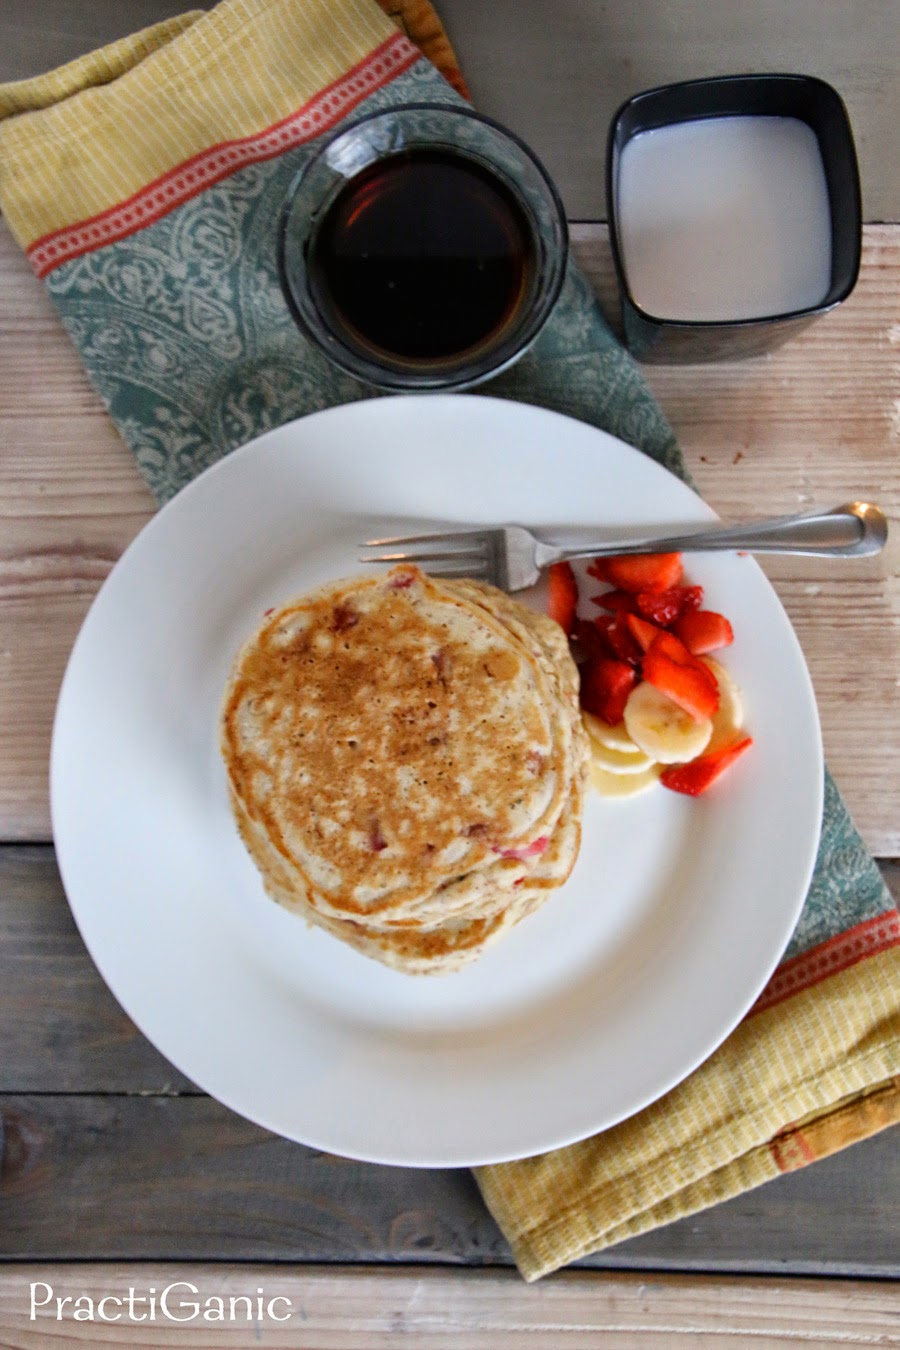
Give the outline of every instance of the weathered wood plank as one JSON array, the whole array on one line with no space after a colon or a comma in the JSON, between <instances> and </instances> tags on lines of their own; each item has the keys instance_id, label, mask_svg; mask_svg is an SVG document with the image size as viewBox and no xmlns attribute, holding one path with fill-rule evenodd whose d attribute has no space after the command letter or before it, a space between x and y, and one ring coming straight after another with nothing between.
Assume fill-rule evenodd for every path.
<instances>
[{"instance_id":1,"label":"weathered wood plank","mask_svg":"<svg viewBox=\"0 0 900 1350\"><path fill-rule=\"evenodd\" d=\"M0 635L0 839L49 838L48 764L53 712L69 652L88 607L116 559L154 511L151 495L91 386L47 296L4 227L0 229Z\"/></svg>"},{"instance_id":2,"label":"weathered wood plank","mask_svg":"<svg viewBox=\"0 0 900 1350\"><path fill-rule=\"evenodd\" d=\"M66 901L51 847L43 846L7 846L0 849L0 1093L114 1093L160 1095L198 1091L137 1030L104 984L83 944ZM881 869L895 898L900 901L900 862L884 862Z\"/></svg>"},{"instance_id":3,"label":"weathered wood plank","mask_svg":"<svg viewBox=\"0 0 900 1350\"><path fill-rule=\"evenodd\" d=\"M467 1173L387 1169L333 1158L271 1136L203 1096L161 1096L193 1090L136 1031L107 991L81 943L60 888L51 849L32 847L0 850L0 1119L4 1141L0 1165L0 1258L181 1258L320 1260L435 1260L508 1264L510 1255ZM900 1131L893 1131L731 1202L601 1254L592 1263L606 1267L900 1274L900 1239L894 1222L900 1197ZM900 895L900 865L883 868L895 895Z\"/></svg>"},{"instance_id":4,"label":"weathered wood plank","mask_svg":"<svg viewBox=\"0 0 900 1350\"><path fill-rule=\"evenodd\" d=\"M637 91L674 80L721 73L788 69L821 76L835 85L847 102L858 145L866 220L900 219L900 177L895 132L900 116L900 89L896 78L900 39L893 0L741 0L719 0L711 6L692 0L645 0L641 5L606 5L583 0L552 8L513 0L440 0L437 7L454 42L478 108L503 120L532 142L558 181L571 216L589 220L605 215L603 165L608 124L619 102ZM4 0L0 80L37 74L103 43L192 6L178 0L41 0L39 7L22 0Z\"/></svg>"},{"instance_id":5,"label":"weathered wood plank","mask_svg":"<svg viewBox=\"0 0 900 1350\"><path fill-rule=\"evenodd\" d=\"M275 1266L155 1264L136 1269L124 1265L26 1266L0 1274L0 1337L21 1350L37 1350L58 1345L109 1345L184 1347L197 1344L315 1347L319 1350L391 1350L398 1344L438 1350L463 1345L468 1350L522 1350L526 1347L564 1346L571 1350L685 1350L701 1337L705 1346L752 1350L798 1346L897 1345L900 1290L884 1282L749 1280L563 1274L528 1288L513 1273L394 1269L335 1271L321 1266L294 1273ZM93 1320L75 1321L76 1307Z\"/></svg>"},{"instance_id":6,"label":"weathered wood plank","mask_svg":"<svg viewBox=\"0 0 900 1350\"><path fill-rule=\"evenodd\" d=\"M0 1092L120 1092L163 1093L197 1090L152 1047L118 1005L97 971L78 932L65 897L51 848L7 847L0 850Z\"/></svg>"},{"instance_id":7,"label":"weathered wood plank","mask_svg":"<svg viewBox=\"0 0 900 1350\"><path fill-rule=\"evenodd\" d=\"M48 839L47 764L53 709L68 652L88 605L117 556L152 513L152 502L132 461L96 398L46 296L9 237L0 229L0 629L0 839ZM753 361L722 366L647 368L648 378L677 431L698 487L724 517L735 518L867 495L883 503L895 522L900 518L900 482L896 473L900 395L900 227L871 227L867 234L863 274L852 299L780 351ZM900 690L895 675L900 649L900 535L895 526L893 539L882 558L841 565L818 560L770 561L765 564L799 633L817 689L828 761L868 844L880 857L900 853L900 782L883 767L900 753ZM612 272L605 230L581 225L573 231L576 250L610 313L614 312ZM865 662L849 657L864 649Z\"/></svg>"},{"instance_id":8,"label":"weathered wood plank","mask_svg":"<svg viewBox=\"0 0 900 1350\"><path fill-rule=\"evenodd\" d=\"M510 1254L468 1172L386 1168L337 1158L276 1138L205 1097L0 1095L3 1153L0 1163L0 1260L120 1259L439 1262L475 1265L510 1265ZM900 1240L896 1220L900 1198L900 1130L891 1130L711 1209L602 1252L582 1264L607 1269L900 1276Z\"/></svg>"},{"instance_id":9,"label":"weathered wood plank","mask_svg":"<svg viewBox=\"0 0 900 1350\"><path fill-rule=\"evenodd\" d=\"M201 1095L174 1103L168 1094L197 1092L141 1036L115 1003L90 961L69 914L49 848L25 847L0 849L0 1172L0 1258L180 1258L320 1260L434 1260L481 1264L509 1263L509 1252L466 1172L381 1168L329 1157L270 1135ZM896 1130L724 1205L601 1254L589 1264L607 1267L900 1274L900 1237L894 1221L900 1199L900 1131ZM883 866L895 896L900 896L900 864Z\"/></svg>"},{"instance_id":10,"label":"weathered wood plank","mask_svg":"<svg viewBox=\"0 0 900 1350\"><path fill-rule=\"evenodd\" d=\"M509 1254L467 1173L381 1169L330 1158L265 1134L194 1091L139 1035L102 985L72 925L48 851L15 849L0 859L0 1065L9 1095L0 1099L0 1255L431 1262L509 1264ZM576 217L602 214L602 148L609 113L633 89L714 69L796 67L826 76L845 94L859 136L867 217L898 219L900 168L895 151L899 33L890 0L845 3L804 1L788 10L774 0L724 0L713 17L693 0L654 0L633 13L580 3L548 27L543 8L443 0L441 6L479 104L527 135L548 160ZM37 282L0 229L0 838L47 838L46 758L53 705L68 649L90 600L113 562L152 511L149 495L104 413ZM303 1306L303 1328L255 1327L260 1342L331 1347L532 1345L681 1346L691 1337L732 1346L899 1343L897 1293L878 1285L693 1282L564 1275L528 1291L510 1272L272 1272L253 1267L194 1272L206 1292L283 1292ZM859 494L883 500L897 519L900 229L868 230L864 273L854 299L779 354L738 367L648 368L648 378L681 439L700 489L723 515L744 515ZM610 1268L817 1272L900 1276L900 1158L895 1130L712 1210L602 1254L589 1264ZM802 562L768 567L807 651L822 710L828 759L871 847L881 854L900 850L900 804L888 770L898 754L897 542L885 558L849 574ZM187 6L162 0L45 0L39 8L14 0L5 15L0 78L30 74ZM22 1346L119 1341L117 1331L91 1324L34 1325L22 1320L22 1267L0 1274L0 1343ZM133 1268L94 1271L82 1266L47 1274L60 1292L119 1291L135 1279ZM612 311L615 289L603 232L579 226L575 248ZM197 1332L161 1324L130 1329L129 1343L188 1344ZM70 1095L86 1089L112 1093L187 1093L179 1097ZM214 1330L216 1343L244 1343L239 1326ZM139 1279L164 1285L167 1271L151 1266ZM847 653L862 652L864 669L847 670Z\"/></svg>"}]
</instances>

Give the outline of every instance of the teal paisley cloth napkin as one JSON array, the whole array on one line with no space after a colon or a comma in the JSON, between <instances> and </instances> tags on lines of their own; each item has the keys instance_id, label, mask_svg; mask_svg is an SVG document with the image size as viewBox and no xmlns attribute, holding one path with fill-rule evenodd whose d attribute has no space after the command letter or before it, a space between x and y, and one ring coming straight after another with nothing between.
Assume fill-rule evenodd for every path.
<instances>
[{"instance_id":1,"label":"teal paisley cloth napkin","mask_svg":"<svg viewBox=\"0 0 900 1350\"><path fill-rule=\"evenodd\" d=\"M420 43L460 86L435 14L420 0L375 6L372 0L225 0L208 14L191 13L125 40L49 75L0 89L0 206L45 284L96 388L160 505L232 449L296 417L376 394L329 364L298 332L283 300L276 271L275 225L290 184L323 133L348 118L413 101L458 103L461 97L415 44ZM740 1033L764 1060L769 1043L787 1064L787 1078L805 1086L783 1118L766 1119L751 1139L732 1123L709 1135L701 1171L664 1173L653 1149L678 1117L674 1102L663 1129L658 1116L637 1117L627 1144L609 1134L557 1154L479 1171L478 1182L528 1279L630 1234L672 1219L872 1132L900 1116L897 999L865 1016L866 984L855 985L857 1039L868 1040L868 1078L848 1051L817 1093L807 1088L817 1062L809 1047L788 1048L786 1004L820 991L820 1011L833 1007L850 970L879 972L900 943L898 912L829 778L820 850L806 906L785 958ZM482 388L484 393L551 408L611 432L685 479L687 473L675 439L636 366L615 340L579 267L570 263L561 297L541 337L515 367ZM617 1167L626 1181L618 1191L599 1185ZM809 1113L811 1123L799 1133L796 1119Z\"/></svg>"}]
</instances>

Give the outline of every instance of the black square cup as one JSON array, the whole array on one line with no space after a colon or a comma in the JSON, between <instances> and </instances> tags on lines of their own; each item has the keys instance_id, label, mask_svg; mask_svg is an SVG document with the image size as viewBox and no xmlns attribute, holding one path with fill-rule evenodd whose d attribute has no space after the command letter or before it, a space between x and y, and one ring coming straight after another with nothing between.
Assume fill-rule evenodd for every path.
<instances>
[{"instance_id":1,"label":"black square cup","mask_svg":"<svg viewBox=\"0 0 900 1350\"><path fill-rule=\"evenodd\" d=\"M861 249L861 199L858 168L851 128L844 104L834 89L818 78L794 74L755 74L709 78L674 84L639 93L625 102L612 119L607 145L606 188L611 245L619 285L626 345L638 359L650 363L725 361L755 355L778 346L816 318L848 298L857 280ZM829 200L831 236L831 272L829 288L820 303L802 310L749 319L704 321L659 318L645 311L634 299L625 266L617 207L618 170L623 149L632 137L647 131L694 120L744 115L780 116L798 119L813 129L821 153Z\"/></svg>"}]
</instances>

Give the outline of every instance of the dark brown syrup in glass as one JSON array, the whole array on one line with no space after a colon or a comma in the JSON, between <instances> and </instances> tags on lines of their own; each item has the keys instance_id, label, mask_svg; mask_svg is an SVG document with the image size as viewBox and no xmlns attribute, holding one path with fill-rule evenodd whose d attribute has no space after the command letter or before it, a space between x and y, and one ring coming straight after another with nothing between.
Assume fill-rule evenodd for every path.
<instances>
[{"instance_id":1,"label":"dark brown syrup in glass","mask_svg":"<svg viewBox=\"0 0 900 1350\"><path fill-rule=\"evenodd\" d=\"M494 347L511 326L529 292L534 272L534 245L528 219L509 187L477 162L450 150L422 149L398 153L369 167L342 188L323 220L311 246L310 275L321 316L339 337L366 353L412 366L456 362Z\"/></svg>"}]
</instances>

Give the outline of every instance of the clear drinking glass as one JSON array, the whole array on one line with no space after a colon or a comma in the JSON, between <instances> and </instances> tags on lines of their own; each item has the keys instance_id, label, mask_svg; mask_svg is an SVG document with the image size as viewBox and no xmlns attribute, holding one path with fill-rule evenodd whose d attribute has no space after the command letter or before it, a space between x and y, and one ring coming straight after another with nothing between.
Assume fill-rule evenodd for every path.
<instances>
[{"instance_id":1,"label":"clear drinking glass","mask_svg":"<svg viewBox=\"0 0 900 1350\"><path fill-rule=\"evenodd\" d=\"M279 222L278 261L283 294L299 329L337 365L364 382L389 390L446 390L472 387L513 363L533 342L549 316L562 286L568 250L567 225L558 192L541 163L521 140L488 118L455 106L412 104L366 116L328 139L293 181Z\"/></svg>"}]
</instances>

